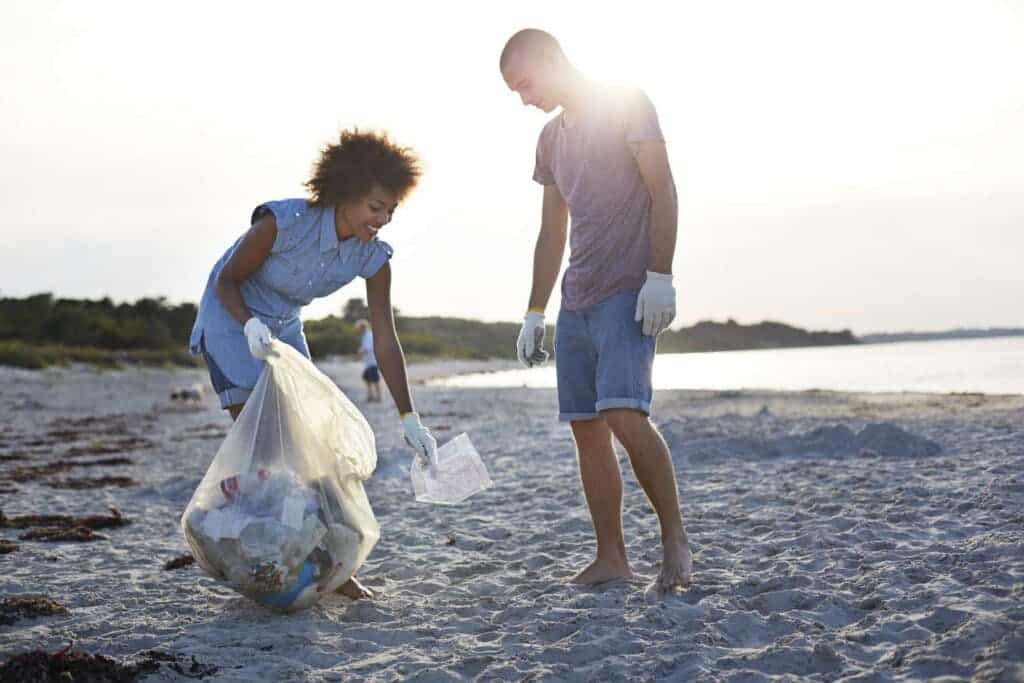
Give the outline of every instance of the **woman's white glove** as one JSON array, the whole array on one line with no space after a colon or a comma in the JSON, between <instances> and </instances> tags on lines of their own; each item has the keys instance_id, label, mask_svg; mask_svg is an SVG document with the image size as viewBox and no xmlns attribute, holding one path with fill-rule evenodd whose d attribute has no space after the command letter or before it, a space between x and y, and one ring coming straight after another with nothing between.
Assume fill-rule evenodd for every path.
<instances>
[{"instance_id":1,"label":"woman's white glove","mask_svg":"<svg viewBox=\"0 0 1024 683\"><path fill-rule=\"evenodd\" d=\"M676 294L672 282L672 274L647 271L646 280L638 295L635 313L635 321L642 321L642 330L644 335L651 336L656 336L669 327L675 316L675 304Z\"/></svg>"},{"instance_id":2,"label":"woman's white glove","mask_svg":"<svg viewBox=\"0 0 1024 683\"><path fill-rule=\"evenodd\" d=\"M548 354L542 347L545 331L544 314L532 311L527 313L517 340L517 358L524 366L530 367L542 365L548 360Z\"/></svg>"},{"instance_id":3,"label":"woman's white glove","mask_svg":"<svg viewBox=\"0 0 1024 683\"><path fill-rule=\"evenodd\" d=\"M260 360L265 359L269 351L272 338L271 330L258 318L253 315L245 324L243 328L251 354L256 358Z\"/></svg>"},{"instance_id":4,"label":"woman's white glove","mask_svg":"<svg viewBox=\"0 0 1024 683\"><path fill-rule=\"evenodd\" d=\"M406 443L415 451L416 456L424 467L429 466L435 470L438 464L436 441L428 428L421 423L418 413L411 412L403 415L401 419Z\"/></svg>"}]
</instances>

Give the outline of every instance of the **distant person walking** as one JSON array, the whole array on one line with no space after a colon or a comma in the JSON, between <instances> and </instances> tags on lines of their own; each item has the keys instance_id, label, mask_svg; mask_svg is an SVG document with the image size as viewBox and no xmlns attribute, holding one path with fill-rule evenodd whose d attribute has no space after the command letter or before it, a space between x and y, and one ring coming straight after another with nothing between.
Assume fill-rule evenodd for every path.
<instances>
[{"instance_id":1,"label":"distant person walking","mask_svg":"<svg viewBox=\"0 0 1024 683\"><path fill-rule=\"evenodd\" d=\"M203 353L215 392L234 420L242 410L259 377L273 336L309 356L299 311L314 299L329 295L359 276L365 279L370 321L375 334L372 349L401 417L405 439L421 459L436 463L436 441L415 412L409 388L404 355L395 329L391 299L391 247L376 236L389 223L398 204L415 186L420 175L419 162L409 149L396 146L384 134L342 131L337 141L324 148L306 185L310 197L265 202L252 213L251 226L211 268L189 343L193 353ZM353 598L371 594L353 578L339 590Z\"/></svg>"},{"instance_id":2,"label":"distant person walking","mask_svg":"<svg viewBox=\"0 0 1024 683\"><path fill-rule=\"evenodd\" d=\"M360 346L357 353L364 366L362 377L367 389L367 402L381 402L380 381L380 376L374 351L373 334L370 324L366 320L362 319L356 322L356 328L361 334Z\"/></svg>"},{"instance_id":3,"label":"distant person walking","mask_svg":"<svg viewBox=\"0 0 1024 683\"><path fill-rule=\"evenodd\" d=\"M562 295L554 341L560 420L571 423L583 487L598 543L594 561L571 580L587 585L633 576L625 549L622 521L622 479L611 436L624 446L634 471L658 516L664 555L656 585L662 592L690 583L692 558L680 511L675 474L668 446L649 418L652 396L652 366L658 334L670 325L676 313L672 269L677 227L677 199L664 140L653 104L643 92L593 83L574 67L550 33L527 28L508 39L500 58L500 69L507 86L520 96L522 103L549 112L562 109L540 132L533 179L544 187L541 226L534 253L532 290L517 346L518 359L527 367L546 362L544 312L560 269L571 215L569 264L562 281Z\"/></svg>"}]
</instances>

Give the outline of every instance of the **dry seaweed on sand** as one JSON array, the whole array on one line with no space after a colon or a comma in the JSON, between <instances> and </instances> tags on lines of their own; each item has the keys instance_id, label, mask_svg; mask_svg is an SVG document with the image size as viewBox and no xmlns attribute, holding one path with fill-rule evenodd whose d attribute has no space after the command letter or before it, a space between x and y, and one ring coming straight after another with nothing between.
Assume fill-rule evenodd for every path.
<instances>
[{"instance_id":1,"label":"dry seaweed on sand","mask_svg":"<svg viewBox=\"0 0 1024 683\"><path fill-rule=\"evenodd\" d=\"M132 665L124 665L108 657L78 652L69 652L69 648L53 653L41 650L36 650L14 655L0 666L0 680L8 681L88 681L92 683L128 683L137 680L142 672L139 667Z\"/></svg>"},{"instance_id":2,"label":"dry seaweed on sand","mask_svg":"<svg viewBox=\"0 0 1024 683\"><path fill-rule=\"evenodd\" d=\"M19 540L34 540L48 542L58 542L71 541L82 542L104 540L109 540L107 536L95 533L92 529L82 526L74 527L34 527L19 536Z\"/></svg>"},{"instance_id":3,"label":"dry seaweed on sand","mask_svg":"<svg viewBox=\"0 0 1024 683\"><path fill-rule=\"evenodd\" d=\"M210 676L215 676L220 668L216 666L198 662L194 656L189 656L189 660L186 664L181 662L182 656L152 650L142 653L142 660L137 664L143 669L143 673L156 672L161 662L173 671L183 677L200 680Z\"/></svg>"},{"instance_id":4,"label":"dry seaweed on sand","mask_svg":"<svg viewBox=\"0 0 1024 683\"><path fill-rule=\"evenodd\" d=\"M68 610L62 605L48 598L26 597L0 598L0 625L10 625L21 619L56 615L65 616L69 614Z\"/></svg>"},{"instance_id":5,"label":"dry seaweed on sand","mask_svg":"<svg viewBox=\"0 0 1024 683\"><path fill-rule=\"evenodd\" d=\"M129 524L130 520L122 515L121 511L110 507L111 515L91 515L78 517L66 515L26 515L11 517L6 517L0 509L0 528L61 527L67 528L84 527L94 530L119 527Z\"/></svg>"},{"instance_id":6,"label":"dry seaweed on sand","mask_svg":"<svg viewBox=\"0 0 1024 683\"><path fill-rule=\"evenodd\" d=\"M191 554L184 554L165 563L163 569L169 571L184 568L194 564L195 560Z\"/></svg>"},{"instance_id":7,"label":"dry seaweed on sand","mask_svg":"<svg viewBox=\"0 0 1024 683\"><path fill-rule=\"evenodd\" d=\"M181 663L177 655L155 651L145 651L137 661L121 662L106 656L74 651L69 647L53 653L40 650L35 650L11 656L0 665L0 681L81 681L89 683L129 683L139 680L142 676L156 672L164 665L181 676L194 679L202 679L216 674L219 667L199 663L193 655L190 662Z\"/></svg>"},{"instance_id":8,"label":"dry seaweed on sand","mask_svg":"<svg viewBox=\"0 0 1024 683\"><path fill-rule=\"evenodd\" d=\"M130 437L130 438L118 441L95 441L86 446L74 446L68 449L64 454L67 457L77 457L85 455L91 455L112 454L151 448L156 444L154 442L147 439L136 437Z\"/></svg>"},{"instance_id":9,"label":"dry seaweed on sand","mask_svg":"<svg viewBox=\"0 0 1024 683\"><path fill-rule=\"evenodd\" d=\"M107 487L116 487L125 488L134 486L138 483L129 477L107 476L109 477L87 478L73 478L55 482L50 482L45 485L52 488L80 490L87 489L93 489Z\"/></svg>"},{"instance_id":10,"label":"dry seaweed on sand","mask_svg":"<svg viewBox=\"0 0 1024 683\"><path fill-rule=\"evenodd\" d=\"M37 480L55 474L67 471L76 467L111 466L134 464L131 459L122 457L86 461L60 460L40 465L24 466L15 468L2 477L10 481L22 483Z\"/></svg>"},{"instance_id":11,"label":"dry seaweed on sand","mask_svg":"<svg viewBox=\"0 0 1024 683\"><path fill-rule=\"evenodd\" d=\"M117 457L115 458L107 458L89 461L74 462L74 464L81 467L102 466L132 465L134 461L129 458L121 457Z\"/></svg>"},{"instance_id":12,"label":"dry seaweed on sand","mask_svg":"<svg viewBox=\"0 0 1024 683\"><path fill-rule=\"evenodd\" d=\"M111 515L91 515L78 517L63 515L26 515L8 518L0 510L0 527L29 529L19 536L19 540L35 540L48 542L109 540L106 536L94 532L98 529L114 528L126 525L130 521L115 508L111 508Z\"/></svg>"},{"instance_id":13,"label":"dry seaweed on sand","mask_svg":"<svg viewBox=\"0 0 1024 683\"><path fill-rule=\"evenodd\" d=\"M37 480L55 474L69 470L77 465L66 461L57 461L43 465L19 467L14 469L6 474L4 478L10 481L22 483Z\"/></svg>"}]
</instances>

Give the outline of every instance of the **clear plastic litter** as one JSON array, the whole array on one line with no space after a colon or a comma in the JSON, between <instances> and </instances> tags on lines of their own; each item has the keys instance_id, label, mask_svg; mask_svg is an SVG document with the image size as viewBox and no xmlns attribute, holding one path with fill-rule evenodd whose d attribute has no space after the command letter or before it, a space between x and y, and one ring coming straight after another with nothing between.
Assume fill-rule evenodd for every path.
<instances>
[{"instance_id":1,"label":"clear plastic litter","mask_svg":"<svg viewBox=\"0 0 1024 683\"><path fill-rule=\"evenodd\" d=\"M466 433L461 433L438 449L438 464L436 469L422 463L419 458L414 459L410 473L416 501L437 504L454 505L462 502L471 496L493 486L493 483L483 462Z\"/></svg>"},{"instance_id":2,"label":"clear plastic litter","mask_svg":"<svg viewBox=\"0 0 1024 683\"><path fill-rule=\"evenodd\" d=\"M180 520L183 534L197 562L206 572L246 596L272 608L290 610L308 607L346 582L363 563L379 538L379 528L362 485L376 467L375 439L367 421L335 384L292 347L275 340L263 371L241 414L227 435Z\"/></svg>"}]
</instances>

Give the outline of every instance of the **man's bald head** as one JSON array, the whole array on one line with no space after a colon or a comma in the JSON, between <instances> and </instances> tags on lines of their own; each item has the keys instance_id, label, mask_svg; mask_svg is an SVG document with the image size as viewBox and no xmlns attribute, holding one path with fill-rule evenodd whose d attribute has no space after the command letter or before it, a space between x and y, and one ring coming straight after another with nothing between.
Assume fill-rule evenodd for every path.
<instances>
[{"instance_id":1,"label":"man's bald head","mask_svg":"<svg viewBox=\"0 0 1024 683\"><path fill-rule=\"evenodd\" d=\"M512 36L507 42L502 52L499 64L502 75L508 87L519 95L524 105L536 107L547 113L564 104L576 73L553 35L537 29L523 29Z\"/></svg>"},{"instance_id":2,"label":"man's bald head","mask_svg":"<svg viewBox=\"0 0 1024 683\"><path fill-rule=\"evenodd\" d=\"M533 57L556 56L564 58L564 54L558 41L554 36L543 30L528 28L519 31L509 38L500 56L499 67L503 73L511 58L520 55Z\"/></svg>"}]
</instances>

